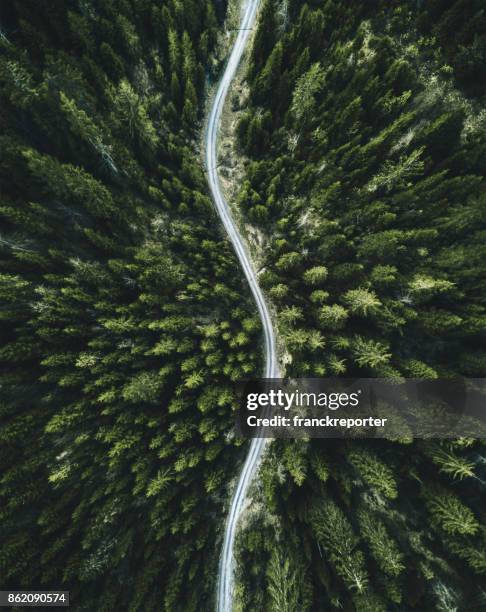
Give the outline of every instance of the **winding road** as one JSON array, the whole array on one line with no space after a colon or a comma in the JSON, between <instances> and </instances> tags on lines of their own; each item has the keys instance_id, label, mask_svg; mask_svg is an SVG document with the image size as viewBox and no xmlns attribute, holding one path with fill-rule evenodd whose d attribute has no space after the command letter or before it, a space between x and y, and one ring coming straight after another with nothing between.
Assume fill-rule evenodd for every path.
<instances>
[{"instance_id":1,"label":"winding road","mask_svg":"<svg viewBox=\"0 0 486 612\"><path fill-rule=\"evenodd\" d=\"M238 34L216 93L209 116L205 140L205 154L209 185L215 206L233 246L254 297L262 323L264 334L265 366L264 378L279 378L279 369L276 350L276 339L267 304L258 282L256 273L248 253L248 248L239 232L231 213L230 208L222 192L217 169L217 139L222 110L231 84L248 41L251 29L254 25L258 6L260 0L246 0L244 4ZM234 546L237 524L243 509L249 487L258 468L266 442L264 438L256 438L252 440L233 495L226 523L223 545L219 567L217 589L217 612L231 612L232 608L234 575Z\"/></svg>"}]
</instances>

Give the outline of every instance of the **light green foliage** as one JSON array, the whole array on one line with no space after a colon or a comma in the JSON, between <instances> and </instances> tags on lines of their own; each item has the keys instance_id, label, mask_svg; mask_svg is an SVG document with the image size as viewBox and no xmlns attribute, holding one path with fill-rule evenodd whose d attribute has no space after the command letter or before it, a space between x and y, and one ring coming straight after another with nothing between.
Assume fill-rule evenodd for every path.
<instances>
[{"instance_id":1,"label":"light green foliage","mask_svg":"<svg viewBox=\"0 0 486 612\"><path fill-rule=\"evenodd\" d=\"M334 502L327 501L318 506L314 506L309 516L310 523L317 539L323 546L330 561L334 566L337 572L349 588L360 593L366 591L368 579L364 564L364 558L362 552L357 548L358 540L343 512Z\"/></svg>"},{"instance_id":2,"label":"light green foliage","mask_svg":"<svg viewBox=\"0 0 486 612\"><path fill-rule=\"evenodd\" d=\"M301 560L294 550L291 555L286 547L284 551L278 544L273 547L267 570L268 589L269 597L269 606L268 608L270 612L293 612L297 610L304 612L310 609L310 600L308 592L309 587L306 580L305 571Z\"/></svg>"},{"instance_id":3,"label":"light green foliage","mask_svg":"<svg viewBox=\"0 0 486 612\"><path fill-rule=\"evenodd\" d=\"M284 271L289 270L296 266L301 260L301 255L296 252L290 252L281 256L275 264L278 270Z\"/></svg>"},{"instance_id":4,"label":"light green foliage","mask_svg":"<svg viewBox=\"0 0 486 612\"><path fill-rule=\"evenodd\" d=\"M372 292L366 289L351 289L345 293L343 300L348 307L350 312L356 314L365 316L376 311L380 307L381 303L374 292Z\"/></svg>"},{"instance_id":5,"label":"light green foliage","mask_svg":"<svg viewBox=\"0 0 486 612\"><path fill-rule=\"evenodd\" d=\"M434 279L433 277L422 275L416 275L410 283L409 286L411 294L416 300L423 302L427 301L437 295L450 292L454 285L454 283L447 280L439 279Z\"/></svg>"},{"instance_id":6,"label":"light green foliage","mask_svg":"<svg viewBox=\"0 0 486 612\"><path fill-rule=\"evenodd\" d=\"M163 385L163 380L155 373L140 373L124 387L122 392L123 398L129 402L134 403L142 401L155 402Z\"/></svg>"},{"instance_id":7,"label":"light green foliage","mask_svg":"<svg viewBox=\"0 0 486 612\"><path fill-rule=\"evenodd\" d=\"M316 450L311 455L310 460L312 468L315 473L319 479L324 482L327 481L330 475L330 467L326 459L320 452Z\"/></svg>"},{"instance_id":8,"label":"light green foliage","mask_svg":"<svg viewBox=\"0 0 486 612\"><path fill-rule=\"evenodd\" d=\"M272 298L277 299L283 299L288 293L289 289L285 284L281 283L269 289L269 294Z\"/></svg>"},{"instance_id":9,"label":"light green foliage","mask_svg":"<svg viewBox=\"0 0 486 612\"><path fill-rule=\"evenodd\" d=\"M446 538L447 544L452 553L456 555L461 559L465 560L474 573L482 576L486 575L486 530L484 525L481 525L479 532L473 536L453 537Z\"/></svg>"},{"instance_id":10,"label":"light green foliage","mask_svg":"<svg viewBox=\"0 0 486 612\"><path fill-rule=\"evenodd\" d=\"M128 130L130 136L140 138L144 145L152 149L156 148L159 141L159 137L155 128L148 114L148 101L141 99L127 79L122 79L119 84L116 93L115 101L118 117Z\"/></svg>"},{"instance_id":11,"label":"light green foliage","mask_svg":"<svg viewBox=\"0 0 486 612\"><path fill-rule=\"evenodd\" d=\"M383 599L377 593L368 592L364 594L355 595L353 598L353 603L355 607L356 612L386 612L386 605Z\"/></svg>"},{"instance_id":12,"label":"light green foliage","mask_svg":"<svg viewBox=\"0 0 486 612\"><path fill-rule=\"evenodd\" d=\"M74 100L69 99L63 91L60 91L61 108L66 115L73 133L77 136L89 143L100 157L102 162L106 164L113 172L117 173L118 169L114 162L110 151L110 147L103 142L103 138L99 129L89 117L84 110L78 108Z\"/></svg>"},{"instance_id":13,"label":"light green foliage","mask_svg":"<svg viewBox=\"0 0 486 612\"><path fill-rule=\"evenodd\" d=\"M426 364L421 361L414 359L404 360L402 366L405 372L410 378L427 379L437 379L438 375L436 371L432 368Z\"/></svg>"},{"instance_id":14,"label":"light green foliage","mask_svg":"<svg viewBox=\"0 0 486 612\"><path fill-rule=\"evenodd\" d=\"M319 313L319 319L321 326L325 329L329 329L334 330L338 329L344 325L348 316L346 309L338 304L332 305L325 305L320 308Z\"/></svg>"},{"instance_id":15,"label":"light green foliage","mask_svg":"<svg viewBox=\"0 0 486 612\"><path fill-rule=\"evenodd\" d=\"M281 310L279 314L279 318L282 323L286 324L291 325L303 319L303 314L301 309L296 306L290 306Z\"/></svg>"},{"instance_id":16,"label":"light green foliage","mask_svg":"<svg viewBox=\"0 0 486 612\"><path fill-rule=\"evenodd\" d=\"M449 534L474 535L478 530L479 524L476 518L470 509L459 500L457 496L450 492L433 489L427 496L426 503L433 523Z\"/></svg>"},{"instance_id":17,"label":"light green foliage","mask_svg":"<svg viewBox=\"0 0 486 612\"><path fill-rule=\"evenodd\" d=\"M354 339L353 346L353 353L357 364L362 367L375 368L388 363L392 355L388 351L387 347L383 344L372 340L367 340L359 336Z\"/></svg>"},{"instance_id":18,"label":"light green foliage","mask_svg":"<svg viewBox=\"0 0 486 612\"><path fill-rule=\"evenodd\" d=\"M327 278L328 274L327 269L323 266L316 266L305 271L303 277L305 282L310 285L320 285Z\"/></svg>"},{"instance_id":19,"label":"light green foliage","mask_svg":"<svg viewBox=\"0 0 486 612\"><path fill-rule=\"evenodd\" d=\"M352 465L356 468L359 474L366 484L372 487L389 499L395 499L397 496L397 484L392 469L383 462L378 459L372 452L364 448L353 448L348 451L347 456Z\"/></svg>"},{"instance_id":20,"label":"light green foliage","mask_svg":"<svg viewBox=\"0 0 486 612\"><path fill-rule=\"evenodd\" d=\"M398 576L405 568L403 555L399 550L396 543L390 536L384 524L375 516L365 509L361 509L358 513L358 521L360 530L360 534L367 543L370 548L372 555L380 568L386 574L392 576Z\"/></svg>"},{"instance_id":21,"label":"light green foliage","mask_svg":"<svg viewBox=\"0 0 486 612\"><path fill-rule=\"evenodd\" d=\"M367 188L369 192L374 192L382 188L388 190L399 187L405 187L411 185L411 181L423 172L424 168L424 162L420 158L424 152L425 146L405 156L401 156L397 162L386 161L378 174L368 183Z\"/></svg>"},{"instance_id":22,"label":"light green foliage","mask_svg":"<svg viewBox=\"0 0 486 612\"><path fill-rule=\"evenodd\" d=\"M429 452L432 460L439 468L439 471L451 476L452 478L460 480L474 476L474 463L456 454L453 448L444 448L436 444Z\"/></svg>"},{"instance_id":23,"label":"light green foliage","mask_svg":"<svg viewBox=\"0 0 486 612\"><path fill-rule=\"evenodd\" d=\"M308 466L308 459L306 453L306 447L305 443L299 440L296 440L286 446L283 457L284 463L286 468L289 472L297 486L302 485L306 478Z\"/></svg>"},{"instance_id":24,"label":"light green foliage","mask_svg":"<svg viewBox=\"0 0 486 612\"><path fill-rule=\"evenodd\" d=\"M297 122L310 119L315 109L316 103L316 96L324 85L325 75L321 66L319 63L315 63L311 67L305 74L301 75L297 81L293 94L292 104L291 109Z\"/></svg>"},{"instance_id":25,"label":"light green foliage","mask_svg":"<svg viewBox=\"0 0 486 612\"><path fill-rule=\"evenodd\" d=\"M22 154L33 176L38 181L54 196L65 199L70 205L76 207L82 204L88 212L100 218L107 217L111 214L117 214L114 205L112 196L106 186L82 169L71 164L62 164L51 156L43 155L32 149L24 149Z\"/></svg>"}]
</instances>

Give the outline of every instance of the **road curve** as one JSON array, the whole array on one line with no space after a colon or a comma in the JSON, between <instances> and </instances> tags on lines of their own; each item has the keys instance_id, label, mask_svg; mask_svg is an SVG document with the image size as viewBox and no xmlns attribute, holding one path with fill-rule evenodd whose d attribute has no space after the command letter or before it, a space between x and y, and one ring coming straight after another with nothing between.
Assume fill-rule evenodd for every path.
<instances>
[{"instance_id":1,"label":"road curve","mask_svg":"<svg viewBox=\"0 0 486 612\"><path fill-rule=\"evenodd\" d=\"M250 31L255 22L259 0L246 0L243 10L238 34L222 77L219 83L209 116L205 139L205 154L209 185L215 206L233 246L255 300L262 323L264 334L265 366L264 378L277 378L279 374L275 335L270 316L268 307L258 282L256 273L248 255L248 248L239 232L233 219L229 205L223 195L217 170L217 140L221 114L230 85L234 77L249 38ZM234 544L238 520L241 515L250 484L258 468L266 440L260 437L252 440L233 495L226 523L223 545L219 566L217 588L217 612L231 612L233 595L234 569Z\"/></svg>"}]
</instances>

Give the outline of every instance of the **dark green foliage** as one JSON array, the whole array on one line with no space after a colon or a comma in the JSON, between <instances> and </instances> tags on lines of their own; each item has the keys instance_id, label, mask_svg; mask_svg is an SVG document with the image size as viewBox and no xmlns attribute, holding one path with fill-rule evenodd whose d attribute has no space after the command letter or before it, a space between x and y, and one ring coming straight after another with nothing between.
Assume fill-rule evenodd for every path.
<instances>
[{"instance_id":1,"label":"dark green foliage","mask_svg":"<svg viewBox=\"0 0 486 612\"><path fill-rule=\"evenodd\" d=\"M486 116L482 57L484 8L482 2L294 2L265 2L248 74L249 106L241 115L238 130L239 145L249 158L240 198L241 207L265 235L261 281L276 309L281 340L290 356L287 376L402 376L426 378L455 375L486 376L484 345L486 340L485 207ZM260 609L272 587L250 572L255 563L270 563L272 524L278 524L303 555L306 579L312 583L312 609L361 611L462 610L485 607L485 447L481 441L410 442L310 440L274 442L262 474L263 486L258 498L268 510L267 527L251 523L241 536L241 599L249 609ZM262 43L271 12L279 35L265 49Z\"/></svg>"},{"instance_id":2,"label":"dark green foliage","mask_svg":"<svg viewBox=\"0 0 486 612\"><path fill-rule=\"evenodd\" d=\"M459 83L469 95L477 96L486 94L486 8L481 0L434 0L422 3L419 17L419 25L425 33L433 35L437 40L446 60L452 67Z\"/></svg>"},{"instance_id":3,"label":"dark green foliage","mask_svg":"<svg viewBox=\"0 0 486 612\"><path fill-rule=\"evenodd\" d=\"M278 524L292 543L288 552L289 564L296 560L305 568L303 580L311 582L313 604L316 609L387 610L443 609L438 605L445 592L453 593L460 610L469 600L480 599L486 576L483 490L485 445L471 440L436 444L428 443L400 444L325 440L321 442L314 441L306 448L287 442L274 442L262 474L263 488L259 496L264 511L248 524L240 537L240 600L246 602L246 609L252 609L270 595L270 582L262 583L259 567L269 563L275 545L272 525ZM445 456L452 456L459 462L473 466L474 474L462 476L444 472ZM309 466L302 475L301 466L306 463L306 456L310 458Z\"/></svg>"},{"instance_id":4,"label":"dark green foliage","mask_svg":"<svg viewBox=\"0 0 486 612\"><path fill-rule=\"evenodd\" d=\"M251 106L242 116L238 130L241 145L251 157L239 202L251 221L266 229L270 241L265 253L266 272L261 279L280 312L292 305L303 313L283 330L291 335L297 326L307 333L321 330L348 374L388 375L399 371L410 376L408 362L435 377L453 371L480 376L486 320L486 288L483 271L485 219L484 210L486 142L483 135L485 109L473 107L454 88L456 82L433 56L441 51L417 36L418 14L405 5L390 10L376 6L340 8L328 2L323 9L296 2L283 20L280 9L274 17L283 33L267 52L267 62L254 59L265 52L258 43L249 75ZM319 373L323 366L321 355L304 352L293 355L294 373ZM293 71L289 96L265 94L268 79L273 93L283 69ZM298 73L300 55L309 49L316 32L330 43L314 50ZM271 1L262 8L262 22L255 41L264 29ZM325 268L326 276L313 283L311 270ZM435 70L433 79L421 75Z\"/></svg>"},{"instance_id":5,"label":"dark green foliage","mask_svg":"<svg viewBox=\"0 0 486 612\"><path fill-rule=\"evenodd\" d=\"M2 544L0 562L1 588L65 587L71 591L71 601L77 610L209 610L213 608L213 580L219 550L217 530L223 510L224 488L234 471L238 445L224 437L232 425L232 381L259 371L259 324L231 249L223 238L205 188L205 177L193 151L203 95L204 65L214 45L218 26L213 2L173 1L166 3L103 0L99 2L2 2L0 53L0 180L1 422L0 480Z\"/></svg>"},{"instance_id":6,"label":"dark green foliage","mask_svg":"<svg viewBox=\"0 0 486 612\"><path fill-rule=\"evenodd\" d=\"M231 438L234 381L260 372L258 320L233 254L218 227L196 151L206 77L226 3L214 0L114 1L15 0L0 7L0 391L0 459L1 587L68 587L77 610L203 611L214 609L214 583L227 484L234 475L240 442ZM436 0L424 2L264 0L247 73L249 96L237 129L240 146L249 159L238 200L243 215L267 237L260 280L275 306L280 339L291 359L286 370L290 376L485 376L486 370L485 180L485 11L480 0ZM238 541L237 607L241 610L344 610L368 612L482 609L486 604L485 445L477 440L414 442L300 440L272 443Z\"/></svg>"}]
</instances>

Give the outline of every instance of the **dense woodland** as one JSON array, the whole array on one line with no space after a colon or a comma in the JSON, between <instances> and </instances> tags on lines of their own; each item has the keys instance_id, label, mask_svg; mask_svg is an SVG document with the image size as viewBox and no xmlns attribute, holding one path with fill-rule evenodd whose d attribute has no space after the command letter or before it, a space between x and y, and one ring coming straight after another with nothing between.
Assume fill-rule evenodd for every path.
<instances>
[{"instance_id":1,"label":"dense woodland","mask_svg":"<svg viewBox=\"0 0 486 612\"><path fill-rule=\"evenodd\" d=\"M200 612L214 609L214 583L227 501L245 447L233 434L234 381L257 376L262 368L260 323L236 260L211 205L198 149L205 97L221 66L213 58L224 28L226 2L215 0L15 0L0 4L0 588L66 588L74 610ZM246 175L237 202L244 219L265 235L261 282L273 306L287 373L299 376L486 376L486 11L482 0L379 1L263 0L246 73L248 97L240 103L237 135ZM282 441L272 443L238 542L237 608L241 611L305 612L310 610L456 612L486 609L486 450L479 440L374 442Z\"/></svg>"},{"instance_id":2,"label":"dense woodland","mask_svg":"<svg viewBox=\"0 0 486 612\"><path fill-rule=\"evenodd\" d=\"M240 115L237 129L241 152L247 156L246 180L237 198L248 222L264 232L262 283L274 305L280 341L288 362L286 373L295 376L360 376L437 378L458 375L482 377L486 376L486 7L481 0L412 2L265 0L246 72L247 98L233 103ZM452 612L486 609L486 448L482 441L463 439L455 441L349 441L323 440L274 442L253 495L253 507L239 541L239 610L300 611L312 610L403 611L410 610Z\"/></svg>"},{"instance_id":3,"label":"dense woodland","mask_svg":"<svg viewBox=\"0 0 486 612\"><path fill-rule=\"evenodd\" d=\"M189 611L212 610L220 531L228 485L235 472L241 441L231 439L233 382L261 371L260 324L235 258L213 211L197 149L205 86L217 77L210 59L224 15L225 5L211 0L132 0L23 0L1 3L0 72L0 312L1 318L0 573L1 588L69 588L74 610Z\"/></svg>"}]
</instances>

